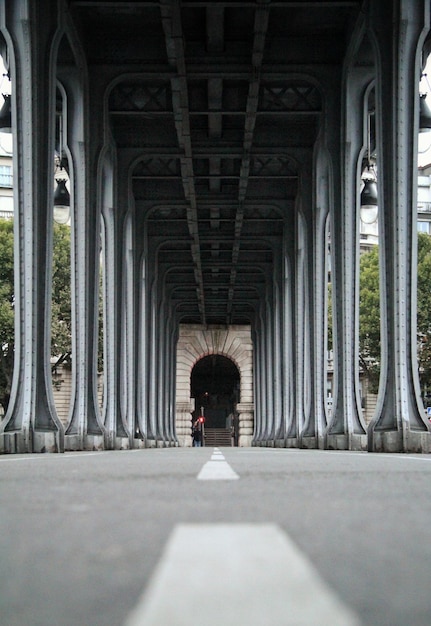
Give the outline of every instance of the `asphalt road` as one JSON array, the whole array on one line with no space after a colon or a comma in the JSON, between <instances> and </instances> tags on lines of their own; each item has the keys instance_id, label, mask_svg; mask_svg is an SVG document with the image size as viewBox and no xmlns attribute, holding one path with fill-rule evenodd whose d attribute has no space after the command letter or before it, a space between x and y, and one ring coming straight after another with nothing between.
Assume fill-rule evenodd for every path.
<instances>
[{"instance_id":1,"label":"asphalt road","mask_svg":"<svg viewBox=\"0 0 431 626\"><path fill-rule=\"evenodd\" d=\"M270 524L290 540L304 558L312 562L325 583L364 626L429 626L431 622L431 455L397 455L256 448L223 448L221 452L235 479L198 480L198 476L211 457L214 449L170 449L0 457L0 625L5 626L122 626L140 600L175 529L193 524L200 531L200 549L190 543L190 550L195 556L212 544L212 527L265 528ZM262 626L285 623L273 614L271 603L263 593L260 601L267 617ZM311 581L303 591L311 607L318 596ZM209 600L214 592L216 577L209 574L205 584ZM166 604L175 603L174 590L164 589ZM205 618L196 614L195 626L206 626ZM248 626L239 615L236 620L237 626Z\"/></svg>"}]
</instances>

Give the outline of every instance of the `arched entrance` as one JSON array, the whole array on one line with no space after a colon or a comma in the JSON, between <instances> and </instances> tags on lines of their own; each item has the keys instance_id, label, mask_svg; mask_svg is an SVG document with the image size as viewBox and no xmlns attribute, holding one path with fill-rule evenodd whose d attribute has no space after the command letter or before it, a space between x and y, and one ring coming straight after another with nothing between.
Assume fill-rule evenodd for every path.
<instances>
[{"instance_id":1,"label":"arched entrance","mask_svg":"<svg viewBox=\"0 0 431 626\"><path fill-rule=\"evenodd\" d=\"M200 359L194 366L191 376L191 396L195 401L195 410L193 414L193 419L203 414L205 417L205 426L206 434L219 445L238 445L238 419L236 407L240 399L240 374L234 362L223 355L213 354Z\"/></svg>"},{"instance_id":2,"label":"arched entrance","mask_svg":"<svg viewBox=\"0 0 431 626\"><path fill-rule=\"evenodd\" d=\"M216 400L215 408L219 410L234 406L234 413L237 419L237 444L242 447L251 445L254 430L253 375L253 347L250 326L231 325L227 326L210 325L205 327L191 324L180 324L177 344L176 367L176 396L175 409L176 413L175 426L176 437L179 446L192 446L191 432L192 418L202 406L206 407L204 392L211 392L212 375L215 374L214 380L225 381L218 386L221 398ZM218 418L222 419L221 411Z\"/></svg>"}]
</instances>

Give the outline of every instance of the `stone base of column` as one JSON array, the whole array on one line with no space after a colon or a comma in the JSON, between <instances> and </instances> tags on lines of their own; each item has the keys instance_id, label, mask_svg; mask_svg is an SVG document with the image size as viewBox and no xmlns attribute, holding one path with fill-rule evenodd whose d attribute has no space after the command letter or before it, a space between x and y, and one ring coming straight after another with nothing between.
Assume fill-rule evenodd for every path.
<instances>
[{"instance_id":1,"label":"stone base of column","mask_svg":"<svg viewBox=\"0 0 431 626\"><path fill-rule=\"evenodd\" d=\"M325 442L325 449L332 450L367 451L367 434L348 434L327 434Z\"/></svg>"},{"instance_id":2,"label":"stone base of column","mask_svg":"<svg viewBox=\"0 0 431 626\"><path fill-rule=\"evenodd\" d=\"M371 431L369 434L369 441L368 448L369 452L375 452L394 453L398 452L413 453L431 453L431 433L427 431L408 431L404 432L398 431Z\"/></svg>"},{"instance_id":3,"label":"stone base of column","mask_svg":"<svg viewBox=\"0 0 431 626\"><path fill-rule=\"evenodd\" d=\"M179 447L192 447L192 439L191 435L192 429L192 413L194 409L193 403L189 401L176 402L175 430L178 444Z\"/></svg>"},{"instance_id":4,"label":"stone base of column","mask_svg":"<svg viewBox=\"0 0 431 626\"><path fill-rule=\"evenodd\" d=\"M130 443L130 441L128 437L115 437L114 449L117 450L127 450L131 448Z\"/></svg>"},{"instance_id":5,"label":"stone base of column","mask_svg":"<svg viewBox=\"0 0 431 626\"><path fill-rule=\"evenodd\" d=\"M181 435L177 434L178 444L179 447L192 447L192 438L190 434L183 434Z\"/></svg>"},{"instance_id":6,"label":"stone base of column","mask_svg":"<svg viewBox=\"0 0 431 626\"><path fill-rule=\"evenodd\" d=\"M155 448L159 447L158 444L159 442L155 439L146 439L146 448Z\"/></svg>"},{"instance_id":7,"label":"stone base of column","mask_svg":"<svg viewBox=\"0 0 431 626\"><path fill-rule=\"evenodd\" d=\"M105 449L104 436L102 435L65 435L65 450L70 451L101 451Z\"/></svg>"},{"instance_id":8,"label":"stone base of column","mask_svg":"<svg viewBox=\"0 0 431 626\"><path fill-rule=\"evenodd\" d=\"M132 441L132 448L135 449L145 449L146 447L146 442L145 438L138 437L134 437Z\"/></svg>"},{"instance_id":9,"label":"stone base of column","mask_svg":"<svg viewBox=\"0 0 431 626\"><path fill-rule=\"evenodd\" d=\"M285 446L288 448L298 448L299 446L299 439L296 437L287 437L285 441Z\"/></svg>"},{"instance_id":10,"label":"stone base of column","mask_svg":"<svg viewBox=\"0 0 431 626\"><path fill-rule=\"evenodd\" d=\"M242 435L240 433L238 440L238 447L251 447L252 445L252 441L253 437L252 434L248 434Z\"/></svg>"},{"instance_id":11,"label":"stone base of column","mask_svg":"<svg viewBox=\"0 0 431 626\"><path fill-rule=\"evenodd\" d=\"M317 444L317 437L313 436L309 436L305 437L300 438L300 447L303 449L315 449L318 447Z\"/></svg>"},{"instance_id":12,"label":"stone base of column","mask_svg":"<svg viewBox=\"0 0 431 626\"><path fill-rule=\"evenodd\" d=\"M245 402L236 404L236 409L238 413L238 447L250 447L253 441L254 423L254 404L252 403Z\"/></svg>"},{"instance_id":13,"label":"stone base of column","mask_svg":"<svg viewBox=\"0 0 431 626\"><path fill-rule=\"evenodd\" d=\"M275 439L274 443L274 447L279 448L285 448L286 444L284 437L279 439Z\"/></svg>"},{"instance_id":14,"label":"stone base of column","mask_svg":"<svg viewBox=\"0 0 431 626\"><path fill-rule=\"evenodd\" d=\"M63 434L57 431L38 431L26 433L16 431L14 432L1 433L0 438L0 454L44 453L60 453L64 452L64 438Z\"/></svg>"},{"instance_id":15,"label":"stone base of column","mask_svg":"<svg viewBox=\"0 0 431 626\"><path fill-rule=\"evenodd\" d=\"M301 437L300 442L300 447L304 449L325 449L325 440L323 436L309 436L305 437Z\"/></svg>"}]
</instances>

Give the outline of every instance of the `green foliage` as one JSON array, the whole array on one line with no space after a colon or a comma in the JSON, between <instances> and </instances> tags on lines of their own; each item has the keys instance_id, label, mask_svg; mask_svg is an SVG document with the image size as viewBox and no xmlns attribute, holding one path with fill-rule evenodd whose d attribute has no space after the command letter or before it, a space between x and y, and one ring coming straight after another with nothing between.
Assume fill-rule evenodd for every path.
<instances>
[{"instance_id":1,"label":"green foliage","mask_svg":"<svg viewBox=\"0 0 431 626\"><path fill-rule=\"evenodd\" d=\"M62 224L54 223L53 244L52 301L51 355L57 359L54 367L62 363L70 364L71 354L71 294L70 227Z\"/></svg>"},{"instance_id":2,"label":"green foliage","mask_svg":"<svg viewBox=\"0 0 431 626\"><path fill-rule=\"evenodd\" d=\"M369 379L370 391L377 392L379 378L380 348L380 304L379 281L379 252L376 245L371 251L364 253L360 256L359 329L359 354L360 364L362 368L366 373Z\"/></svg>"},{"instance_id":3,"label":"green foliage","mask_svg":"<svg viewBox=\"0 0 431 626\"><path fill-rule=\"evenodd\" d=\"M422 390L426 393L431 391L431 236L425 233L418 233L418 272L417 276L418 286L417 318L418 330L418 351L419 369Z\"/></svg>"},{"instance_id":4,"label":"green foliage","mask_svg":"<svg viewBox=\"0 0 431 626\"><path fill-rule=\"evenodd\" d=\"M52 312L52 335L51 354L56 360L55 366L64 362L69 363L71 356L71 276L70 253L70 227L55 223L53 238L53 289ZM11 388L14 360L14 256L13 251L14 245L13 220L0 219L0 366L0 403L6 412Z\"/></svg>"},{"instance_id":5,"label":"green foliage","mask_svg":"<svg viewBox=\"0 0 431 626\"><path fill-rule=\"evenodd\" d=\"M380 312L379 289L379 254L377 245L373 250L360 256L360 333L359 340L361 365L369 376L371 388L376 391L378 386L380 353ZM418 236L417 293L417 325L418 347L418 363L421 385L423 393L431 391L431 236L421 231Z\"/></svg>"},{"instance_id":6,"label":"green foliage","mask_svg":"<svg viewBox=\"0 0 431 626\"><path fill-rule=\"evenodd\" d=\"M13 241L13 222L9 220L0 219L0 347L0 402L6 411L9 398L12 380L14 357L14 296Z\"/></svg>"}]
</instances>

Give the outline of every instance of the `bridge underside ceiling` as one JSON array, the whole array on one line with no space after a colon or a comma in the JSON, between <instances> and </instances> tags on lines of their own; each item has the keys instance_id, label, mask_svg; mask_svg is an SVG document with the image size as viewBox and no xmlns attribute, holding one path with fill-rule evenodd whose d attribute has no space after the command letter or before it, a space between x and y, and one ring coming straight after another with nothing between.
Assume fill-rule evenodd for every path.
<instances>
[{"instance_id":1,"label":"bridge underside ceiling","mask_svg":"<svg viewBox=\"0 0 431 626\"><path fill-rule=\"evenodd\" d=\"M89 66L100 76L105 72L116 83L109 96L109 122L116 147L133 165L130 172L136 212L136 233L145 233L153 243L152 251L161 268L166 292L182 323L227 323L240 324L252 322L274 270L275 256L295 226L295 207L302 170L311 167L313 148L322 123L323 99L319 85L342 62L351 27L358 13L361 2L350 1L296 2L237 2L207 1L115 2L72 0L69 6L82 32ZM137 239L137 246L144 250L144 242Z\"/></svg>"}]
</instances>

